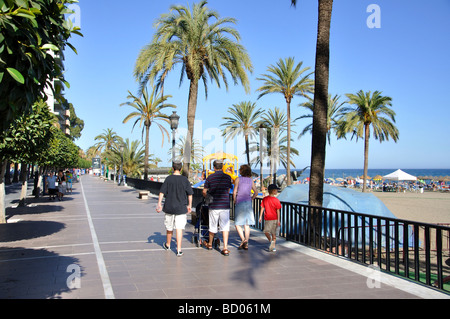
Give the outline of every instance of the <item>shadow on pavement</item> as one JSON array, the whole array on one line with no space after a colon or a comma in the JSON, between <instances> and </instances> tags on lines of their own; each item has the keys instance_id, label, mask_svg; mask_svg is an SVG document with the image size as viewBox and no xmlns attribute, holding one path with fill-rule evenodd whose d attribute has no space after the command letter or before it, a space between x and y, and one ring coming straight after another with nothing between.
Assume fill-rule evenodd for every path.
<instances>
[{"instance_id":1,"label":"shadow on pavement","mask_svg":"<svg viewBox=\"0 0 450 319\"><path fill-rule=\"evenodd\" d=\"M84 274L77 258L62 256L45 249L28 249L20 247L0 249L0 299L59 299L63 293L69 293L79 285L81 288L81 278Z\"/></svg>"},{"instance_id":2,"label":"shadow on pavement","mask_svg":"<svg viewBox=\"0 0 450 319\"><path fill-rule=\"evenodd\" d=\"M0 243L12 242L16 241L27 240L47 236L59 232L65 228L65 224L57 222L47 221L24 221L22 222L6 224L0 224Z\"/></svg>"}]
</instances>

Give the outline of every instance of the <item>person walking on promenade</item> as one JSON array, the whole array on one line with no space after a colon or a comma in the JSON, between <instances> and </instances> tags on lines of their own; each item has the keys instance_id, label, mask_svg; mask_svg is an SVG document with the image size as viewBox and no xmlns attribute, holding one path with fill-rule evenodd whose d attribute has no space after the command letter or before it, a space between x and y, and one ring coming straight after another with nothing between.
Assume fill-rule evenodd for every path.
<instances>
[{"instance_id":1,"label":"person walking on promenade","mask_svg":"<svg viewBox=\"0 0 450 319\"><path fill-rule=\"evenodd\" d=\"M180 174L182 166L182 162L173 162L172 166L173 170L173 175L168 176L161 187L156 210L159 213L164 210L165 214L166 241L163 245L164 249L169 250L173 234L173 230L176 229L177 252L177 256L180 257L183 255L181 248L183 232L187 222L187 218L186 214L190 214L191 212L193 192L191 185L188 179ZM164 208L162 206L162 201L165 196Z\"/></svg>"},{"instance_id":2,"label":"person walking on promenade","mask_svg":"<svg viewBox=\"0 0 450 319\"><path fill-rule=\"evenodd\" d=\"M58 185L58 200L62 201L63 199L63 197L66 191L66 180L65 175L64 175L62 170L59 170L57 179Z\"/></svg>"},{"instance_id":3,"label":"person walking on promenade","mask_svg":"<svg viewBox=\"0 0 450 319\"><path fill-rule=\"evenodd\" d=\"M57 179L52 170L51 172L50 170L49 175L46 180L46 184L49 196L49 200L55 199L57 194L56 183Z\"/></svg>"},{"instance_id":4,"label":"person walking on promenade","mask_svg":"<svg viewBox=\"0 0 450 319\"><path fill-rule=\"evenodd\" d=\"M69 191L72 195L72 189L73 177L72 173L68 170L66 172L66 180L67 178L66 185L66 189L68 193Z\"/></svg>"},{"instance_id":5,"label":"person walking on promenade","mask_svg":"<svg viewBox=\"0 0 450 319\"><path fill-rule=\"evenodd\" d=\"M280 214L281 204L277 197L278 188L276 184L272 184L268 186L269 195L264 198L261 204L261 207L259 221L261 223L264 214L265 225L264 226L264 232L267 238L270 242L269 251L272 252L276 251L275 247L276 239L276 232L277 226L280 226Z\"/></svg>"},{"instance_id":6,"label":"person walking on promenade","mask_svg":"<svg viewBox=\"0 0 450 319\"><path fill-rule=\"evenodd\" d=\"M233 194L233 200L235 204L235 227L241 239L241 243L238 249L248 250L248 243L250 235L250 226L255 224L255 220L252 207L252 202L258 193L255 185L251 177L252 173L250 166L245 164L240 167L239 172L240 176L235 179Z\"/></svg>"},{"instance_id":7,"label":"person walking on promenade","mask_svg":"<svg viewBox=\"0 0 450 319\"><path fill-rule=\"evenodd\" d=\"M221 251L222 255L227 256L229 255L228 244L230 225L230 190L232 187L231 177L223 172L223 161L219 160L215 160L213 166L215 171L213 174L209 175L205 182L203 192L204 198L208 194L212 196L212 201L209 205L209 241L207 245L208 250L212 250L212 245L215 234L219 232L218 223L223 237L223 250Z\"/></svg>"}]
</instances>

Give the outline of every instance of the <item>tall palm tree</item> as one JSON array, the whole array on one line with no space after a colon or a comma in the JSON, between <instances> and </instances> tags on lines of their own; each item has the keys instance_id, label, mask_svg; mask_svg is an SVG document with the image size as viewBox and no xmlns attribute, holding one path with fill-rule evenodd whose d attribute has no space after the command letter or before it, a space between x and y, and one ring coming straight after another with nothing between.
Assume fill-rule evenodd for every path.
<instances>
[{"instance_id":1,"label":"tall palm tree","mask_svg":"<svg viewBox=\"0 0 450 319\"><path fill-rule=\"evenodd\" d=\"M331 142L331 135L332 131L336 131L338 124L339 117L341 114L341 109L346 102L339 102L340 96L336 95L333 98L330 94L328 98L327 123L327 136L328 144L332 143ZM313 99L309 98L308 97L308 101L298 105L305 108L311 112L310 114L306 114L299 117L294 120L295 121L302 119L309 118L313 119L314 108ZM299 135L299 139L303 136L308 132L312 133L312 122L307 125Z\"/></svg>"},{"instance_id":2,"label":"tall palm tree","mask_svg":"<svg viewBox=\"0 0 450 319\"><path fill-rule=\"evenodd\" d=\"M96 136L94 140L99 140L92 148L91 152L94 152L95 156L101 155L103 159L102 160L106 167L109 167L110 164L112 164L110 157L112 149L116 147L123 142L122 138L114 131L108 127L102 134ZM104 169L105 177L108 170Z\"/></svg>"},{"instance_id":3,"label":"tall palm tree","mask_svg":"<svg viewBox=\"0 0 450 319\"><path fill-rule=\"evenodd\" d=\"M344 137L345 134L352 132L352 138L356 136L356 139L364 137L364 166L363 193L366 189L366 185L368 165L369 142L370 134L370 127L372 126L374 138L382 142L390 137L397 143L399 136L399 132L395 125L395 112L390 108L392 105L392 99L387 96L382 96L380 91L370 92L364 92L361 90L355 94L347 94L348 102L351 106L342 109L343 115L338 130L338 137Z\"/></svg>"},{"instance_id":4,"label":"tall palm tree","mask_svg":"<svg viewBox=\"0 0 450 319\"><path fill-rule=\"evenodd\" d=\"M263 74L261 78L257 78L257 79L265 82L257 91L261 92L258 99L267 94L272 93L280 93L285 97L287 108L287 156L290 160L291 153L291 118L290 105L294 96L297 95L306 97L308 94L313 92L314 82L310 77L313 72L305 74L310 68L308 67L302 69L303 62L295 63L294 58L290 57L285 59L280 59L275 66L271 65L267 70L269 74ZM288 159L286 168L287 172L287 186L291 185L290 166L290 161Z\"/></svg>"},{"instance_id":5,"label":"tall palm tree","mask_svg":"<svg viewBox=\"0 0 450 319\"><path fill-rule=\"evenodd\" d=\"M266 140L266 147L261 149L260 148L261 142L253 144L250 149L252 152L260 150L259 155L252 161L261 164L261 157L268 158L268 165L270 169L270 181L276 182L276 172L278 163L281 163L286 169L287 165L287 136L283 134L287 131L287 118L285 113L277 107L273 110L271 109L262 116L261 127L267 130L264 137ZM298 150L292 147L291 148L291 153L297 155L299 154ZM295 166L291 158L290 165Z\"/></svg>"},{"instance_id":6,"label":"tall palm tree","mask_svg":"<svg viewBox=\"0 0 450 319\"><path fill-rule=\"evenodd\" d=\"M168 74L177 64L181 65L180 85L186 75L190 82L187 116L188 134L185 154L189 154L194 132L194 125L197 103L199 81L203 80L206 98L208 77L220 87L220 78L228 89L228 82L224 71L228 71L235 84L241 83L248 94L250 90L247 71L252 72L253 67L245 48L239 43L240 36L237 30L228 25L237 23L234 18L220 18L218 13L207 8L207 1L201 1L193 6L192 11L187 7L180 5L171 5L169 14L164 14L156 21L156 31L152 42L142 49L136 62L134 74L139 81L144 84L151 80L157 79L157 85L162 87ZM189 174L189 157L183 162L185 174Z\"/></svg>"},{"instance_id":7,"label":"tall palm tree","mask_svg":"<svg viewBox=\"0 0 450 319\"><path fill-rule=\"evenodd\" d=\"M99 152L98 151L102 152L111 150L112 148L122 142L122 140L113 129L107 128L109 129L103 130L104 132L103 133L98 135L94 138L96 141L99 140L94 146L95 152Z\"/></svg>"},{"instance_id":8,"label":"tall palm tree","mask_svg":"<svg viewBox=\"0 0 450 319\"><path fill-rule=\"evenodd\" d=\"M166 128L157 122L161 121L170 125L170 122L167 115L160 112L165 108L176 108L176 106L172 104L165 104L166 100L173 96L169 95L155 94L156 88L154 87L151 95L148 94L147 88L144 88L142 92L142 98L135 96L130 91L127 98L133 101L120 104L122 105L128 105L134 108L135 111L127 115L123 121L123 123L127 123L131 119L136 118L136 119L133 125L133 129L139 121L141 127L143 123L142 135L146 132L145 147L144 176L144 180L148 180L149 141L149 134L151 125L154 123L158 126L162 134L162 145L163 147L165 135L169 140L169 134Z\"/></svg>"},{"instance_id":9,"label":"tall palm tree","mask_svg":"<svg viewBox=\"0 0 450 319\"><path fill-rule=\"evenodd\" d=\"M245 147L247 160L247 164L250 165L249 142L249 138L253 137L256 135L260 120L260 115L264 114L262 109L257 109L257 104L247 101L234 104L228 108L228 113L232 116L228 117L222 117L226 122L220 126L224 127L223 134L226 138L226 142L240 134L244 135L245 143Z\"/></svg>"},{"instance_id":10,"label":"tall palm tree","mask_svg":"<svg viewBox=\"0 0 450 319\"><path fill-rule=\"evenodd\" d=\"M326 151L327 131L326 121L327 117L327 107L329 76L330 44L330 30L333 4L333 0L318 0L318 28L316 49L314 105L312 143L310 176L309 205L314 206L323 206L323 189L325 166ZM291 4L295 6L298 0L291 0Z\"/></svg>"}]
</instances>

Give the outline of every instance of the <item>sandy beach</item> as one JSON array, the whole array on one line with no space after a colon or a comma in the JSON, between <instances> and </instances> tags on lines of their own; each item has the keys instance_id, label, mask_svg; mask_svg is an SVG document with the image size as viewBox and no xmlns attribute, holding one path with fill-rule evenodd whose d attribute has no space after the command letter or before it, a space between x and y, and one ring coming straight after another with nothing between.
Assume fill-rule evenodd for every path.
<instances>
[{"instance_id":1,"label":"sandy beach","mask_svg":"<svg viewBox=\"0 0 450 319\"><path fill-rule=\"evenodd\" d=\"M423 193L416 193L408 192L404 193L384 192L376 191L372 193L378 197L397 218L433 224L441 223L450 225L450 192L447 193L427 191Z\"/></svg>"}]
</instances>

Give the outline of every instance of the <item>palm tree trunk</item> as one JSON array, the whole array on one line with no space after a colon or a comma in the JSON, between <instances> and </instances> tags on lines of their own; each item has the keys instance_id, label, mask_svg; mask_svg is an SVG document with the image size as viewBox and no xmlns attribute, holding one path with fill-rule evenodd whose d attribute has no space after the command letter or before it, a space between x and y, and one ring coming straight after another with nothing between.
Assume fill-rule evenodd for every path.
<instances>
[{"instance_id":1,"label":"palm tree trunk","mask_svg":"<svg viewBox=\"0 0 450 319\"><path fill-rule=\"evenodd\" d=\"M290 186L291 184L290 164L291 158L290 154L291 152L291 125L290 106L290 101L287 101L287 153L286 168L287 182L287 186Z\"/></svg>"},{"instance_id":2,"label":"palm tree trunk","mask_svg":"<svg viewBox=\"0 0 450 319\"><path fill-rule=\"evenodd\" d=\"M276 184L278 166L280 161L280 157L279 138L279 127L276 127L272 129L271 136L271 153L270 157L271 165L271 176L273 177L272 184Z\"/></svg>"},{"instance_id":3,"label":"palm tree trunk","mask_svg":"<svg viewBox=\"0 0 450 319\"><path fill-rule=\"evenodd\" d=\"M314 102L313 123L311 161L311 168L309 198L309 205L314 206L323 206L323 186L325 166L327 133L327 108L329 73L329 59L330 55L329 48L330 28L332 12L333 0L319 0L319 13L316 55L315 78L315 87Z\"/></svg>"},{"instance_id":4,"label":"palm tree trunk","mask_svg":"<svg viewBox=\"0 0 450 319\"><path fill-rule=\"evenodd\" d=\"M246 151L247 163L250 167L250 163L249 148L249 139L247 133L245 136L245 145Z\"/></svg>"},{"instance_id":5,"label":"palm tree trunk","mask_svg":"<svg viewBox=\"0 0 450 319\"><path fill-rule=\"evenodd\" d=\"M145 127L146 131L146 135L145 150L144 170L144 180L148 181L148 166L149 148L149 133L150 125L146 125Z\"/></svg>"},{"instance_id":6,"label":"palm tree trunk","mask_svg":"<svg viewBox=\"0 0 450 319\"><path fill-rule=\"evenodd\" d=\"M188 129L188 135L186 138L184 154L183 167L183 176L189 177L190 162L192 145L194 130L194 126L196 110L198 93L198 80L194 79L190 82L189 98L188 101L187 121Z\"/></svg>"},{"instance_id":7,"label":"palm tree trunk","mask_svg":"<svg viewBox=\"0 0 450 319\"><path fill-rule=\"evenodd\" d=\"M365 124L365 132L364 151L364 169L363 184L363 188L362 192L366 192L366 184L368 172L368 160L369 146L369 142L370 128L369 124Z\"/></svg>"}]
</instances>

